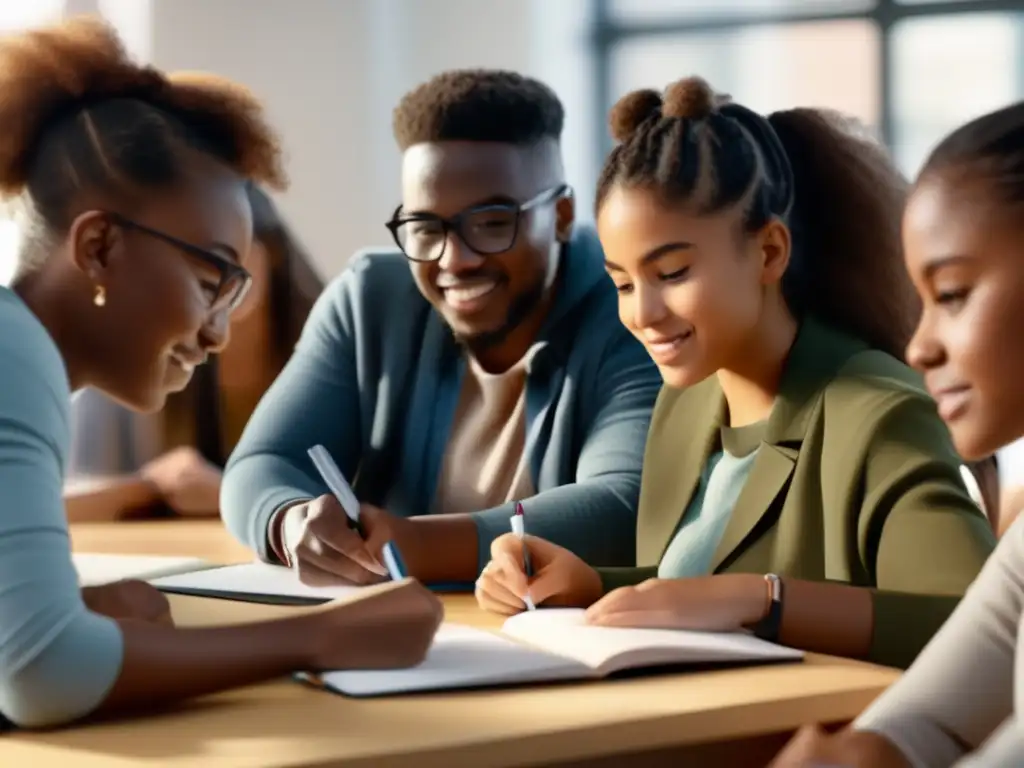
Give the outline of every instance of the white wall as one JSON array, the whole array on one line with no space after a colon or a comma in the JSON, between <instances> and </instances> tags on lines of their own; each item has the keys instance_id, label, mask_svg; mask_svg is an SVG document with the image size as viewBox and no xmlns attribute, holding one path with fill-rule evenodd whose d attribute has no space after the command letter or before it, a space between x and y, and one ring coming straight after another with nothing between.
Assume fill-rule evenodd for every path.
<instances>
[{"instance_id":1,"label":"white wall","mask_svg":"<svg viewBox=\"0 0 1024 768\"><path fill-rule=\"evenodd\" d=\"M390 242L383 224L399 201L399 158L391 137L391 110L404 92L441 70L471 66L511 68L544 80L561 95L568 113L565 147L568 177L579 193L581 214L589 213L595 173L590 125L593 112L587 39L589 0L193 0L64 0L69 11L99 10L118 26L132 50L162 68L212 70L243 82L261 96L284 136L292 184L281 205L327 277L337 273L356 248Z\"/></svg>"}]
</instances>

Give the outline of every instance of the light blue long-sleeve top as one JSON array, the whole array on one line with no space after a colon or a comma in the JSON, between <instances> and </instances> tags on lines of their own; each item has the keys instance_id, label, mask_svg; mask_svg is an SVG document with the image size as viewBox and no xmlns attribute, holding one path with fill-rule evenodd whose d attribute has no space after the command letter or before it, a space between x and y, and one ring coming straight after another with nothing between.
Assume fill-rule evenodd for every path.
<instances>
[{"instance_id":1,"label":"light blue long-sleeve top","mask_svg":"<svg viewBox=\"0 0 1024 768\"><path fill-rule=\"evenodd\" d=\"M102 702L120 673L124 645L120 629L114 621L90 612L84 604L70 553L70 540L62 496L62 483L70 442L70 387L63 360L47 330L14 292L0 286L0 715L17 726L32 727L59 725L87 714Z\"/></svg>"}]
</instances>

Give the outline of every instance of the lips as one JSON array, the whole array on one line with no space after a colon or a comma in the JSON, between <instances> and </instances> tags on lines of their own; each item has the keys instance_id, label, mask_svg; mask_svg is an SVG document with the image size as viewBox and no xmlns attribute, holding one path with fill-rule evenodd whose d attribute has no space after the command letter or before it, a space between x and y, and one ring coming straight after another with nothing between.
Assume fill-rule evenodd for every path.
<instances>
[{"instance_id":1,"label":"lips","mask_svg":"<svg viewBox=\"0 0 1024 768\"><path fill-rule=\"evenodd\" d=\"M656 363L669 364L675 360L687 342L692 336L692 330L685 333L672 336L664 336L652 339L647 337L644 342L652 358Z\"/></svg>"},{"instance_id":2,"label":"lips","mask_svg":"<svg viewBox=\"0 0 1024 768\"><path fill-rule=\"evenodd\" d=\"M467 314L479 311L486 305L488 297L498 288L500 282L495 279L489 279L469 282L454 283L449 285L439 285L445 303L455 311L461 314Z\"/></svg>"},{"instance_id":3,"label":"lips","mask_svg":"<svg viewBox=\"0 0 1024 768\"><path fill-rule=\"evenodd\" d=\"M205 353L197 353L179 349L175 349L170 353L169 358L170 362L188 375L191 376L195 368L202 364L206 361L207 357Z\"/></svg>"},{"instance_id":4,"label":"lips","mask_svg":"<svg viewBox=\"0 0 1024 768\"><path fill-rule=\"evenodd\" d=\"M936 402L939 416L946 422L954 421L966 412L970 399L970 389L965 386L949 387L932 393Z\"/></svg>"}]
</instances>

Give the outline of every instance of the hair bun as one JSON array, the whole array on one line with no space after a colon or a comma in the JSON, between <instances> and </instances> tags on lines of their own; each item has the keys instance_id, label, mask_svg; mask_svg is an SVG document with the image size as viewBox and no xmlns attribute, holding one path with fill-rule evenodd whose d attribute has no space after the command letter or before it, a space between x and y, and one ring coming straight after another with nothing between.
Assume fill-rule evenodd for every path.
<instances>
[{"instance_id":1,"label":"hair bun","mask_svg":"<svg viewBox=\"0 0 1024 768\"><path fill-rule=\"evenodd\" d=\"M616 142L625 143L643 122L655 115L659 115L662 108L662 97L658 92L651 89L641 89L629 93L618 100L609 114L609 124L611 133Z\"/></svg>"},{"instance_id":2,"label":"hair bun","mask_svg":"<svg viewBox=\"0 0 1024 768\"><path fill-rule=\"evenodd\" d=\"M692 76L677 81L668 86L665 90L662 111L668 117L684 119L699 120L706 118L716 110L718 104L714 90L703 78Z\"/></svg>"}]
</instances>

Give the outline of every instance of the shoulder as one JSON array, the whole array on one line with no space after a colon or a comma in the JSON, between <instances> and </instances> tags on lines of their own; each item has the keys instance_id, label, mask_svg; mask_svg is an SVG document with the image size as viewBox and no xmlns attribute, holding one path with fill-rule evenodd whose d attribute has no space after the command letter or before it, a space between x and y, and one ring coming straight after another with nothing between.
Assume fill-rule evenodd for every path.
<instances>
[{"instance_id":1,"label":"shoulder","mask_svg":"<svg viewBox=\"0 0 1024 768\"><path fill-rule=\"evenodd\" d=\"M4 372L3 381L5 385L0 387L0 392L10 392L11 387L6 385L21 379L31 379L36 385L44 384L46 389L66 401L70 396L68 379L63 360L52 338L37 318L15 294L6 288L0 288L0 328L4 329L0 335L0 367Z\"/></svg>"},{"instance_id":2,"label":"shoulder","mask_svg":"<svg viewBox=\"0 0 1024 768\"><path fill-rule=\"evenodd\" d=\"M863 349L851 355L842 365L824 390L825 414L834 418L846 416L861 423L872 423L884 420L893 411L909 410L925 412L938 421L934 402L927 392L920 376L907 365L886 353L871 349Z\"/></svg>"},{"instance_id":3,"label":"shoulder","mask_svg":"<svg viewBox=\"0 0 1024 768\"><path fill-rule=\"evenodd\" d=\"M313 316L319 324L340 324L352 334L360 329L379 324L386 318L390 324L401 317L414 314L428 305L416 285L407 261L400 252L383 248L368 248L355 253L343 271L328 284L318 300Z\"/></svg>"},{"instance_id":4,"label":"shoulder","mask_svg":"<svg viewBox=\"0 0 1024 768\"><path fill-rule=\"evenodd\" d=\"M0 368L4 372L0 382L0 422L3 430L26 430L54 445L59 450L67 438L70 403L69 383L62 357L48 332L23 302L8 289L0 288Z\"/></svg>"},{"instance_id":5,"label":"shoulder","mask_svg":"<svg viewBox=\"0 0 1024 768\"><path fill-rule=\"evenodd\" d=\"M962 464L945 424L938 415L936 404L927 392L920 377L905 364L880 351L865 350L851 357L826 388L824 395L823 419L826 444L831 443L844 455L859 453L868 461L872 455L884 455L888 463L894 466L901 462L939 461L959 469Z\"/></svg>"}]
</instances>

